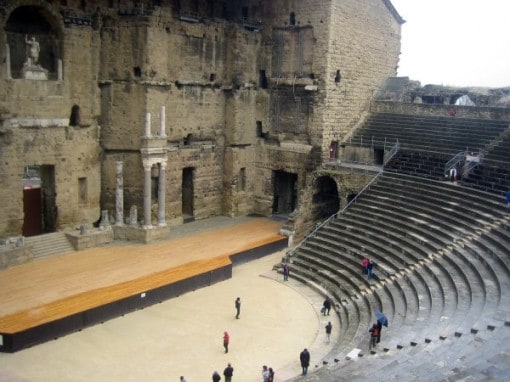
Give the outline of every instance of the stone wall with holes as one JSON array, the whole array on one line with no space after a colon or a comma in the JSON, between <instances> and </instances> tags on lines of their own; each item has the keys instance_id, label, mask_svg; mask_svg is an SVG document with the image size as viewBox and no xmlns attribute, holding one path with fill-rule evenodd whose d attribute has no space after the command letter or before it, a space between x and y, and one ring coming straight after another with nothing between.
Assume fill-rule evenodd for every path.
<instances>
[{"instance_id":1,"label":"stone wall with holes","mask_svg":"<svg viewBox=\"0 0 510 382\"><path fill-rule=\"evenodd\" d=\"M100 215L100 195L101 191L99 129L97 122L100 110L97 74L100 51L100 34L88 25L66 27L60 8L43 1L3 1L0 16L0 54L2 65L0 73L0 157L2 164L0 171L0 204L2 212L0 216L0 236L22 234L24 219L41 219L41 211L24 211L24 170L26 166L46 166L53 169L55 179L50 181L55 200L53 208L55 231L97 221ZM34 36L40 47L39 57L26 75L26 39Z\"/></svg>"},{"instance_id":2,"label":"stone wall with holes","mask_svg":"<svg viewBox=\"0 0 510 382\"><path fill-rule=\"evenodd\" d=\"M400 20L384 0L327 2L320 0L246 0L221 4L208 1L163 1L155 8L152 1L93 2L67 1L67 5L40 1L12 0L0 15L0 41L21 41L22 35L8 37L5 30L18 30L8 23L11 16L27 5L53 27L52 47L55 57L62 61L62 71L55 65L50 81L33 81L6 78L3 64L0 91L0 115L4 140L12 141L25 152L33 151L35 144L24 138L25 130L6 130L11 119L59 120L60 130L66 131L73 106L79 106L79 126L83 129L98 129L97 139L60 143L58 139L46 141L48 152L55 153L51 163L58 163L57 184L60 228L74 220L78 225L98 220L99 210L106 209L114 216L116 179L115 162L124 161L124 216L136 205L142 218L144 183L141 148L146 130L147 113L151 115L151 134L160 135L161 107L165 106L166 161L166 217L169 224L181 224L183 220L183 172L192 169L194 219L201 219L222 214L232 216L254 213L268 215L272 213L273 171L277 170L297 175L299 195L306 189L308 176L321 166L321 152L327 152L331 140L340 140L367 109L373 92L385 78L395 74L400 45ZM76 173L98 180L90 194L90 209L77 207L67 193L72 194ZM10 216L22 222L22 203L18 197ZM46 127L36 123L32 128L34 137L44 136ZM17 162L13 153L1 150L3 162ZM153 188L153 220L156 216L158 199ZM18 168L37 160L33 157L23 157ZM0 56L7 57L6 44L0 44ZM83 156L99 158L92 166ZM12 52L15 57L23 55L19 49Z\"/></svg>"},{"instance_id":3,"label":"stone wall with holes","mask_svg":"<svg viewBox=\"0 0 510 382\"><path fill-rule=\"evenodd\" d=\"M100 217L100 157L98 147L99 131L98 127L79 127L61 126L49 124L41 126L41 119L26 125L27 121L20 121L16 119L3 120L0 136L2 149L0 154L2 161L0 176L1 181L0 196L2 213L0 217L0 236L21 235L26 212L29 219L41 218L39 213L32 211L24 212L23 191L24 184L23 179L25 166L50 166L54 168L56 229L74 228L82 224L95 222Z\"/></svg>"}]
</instances>

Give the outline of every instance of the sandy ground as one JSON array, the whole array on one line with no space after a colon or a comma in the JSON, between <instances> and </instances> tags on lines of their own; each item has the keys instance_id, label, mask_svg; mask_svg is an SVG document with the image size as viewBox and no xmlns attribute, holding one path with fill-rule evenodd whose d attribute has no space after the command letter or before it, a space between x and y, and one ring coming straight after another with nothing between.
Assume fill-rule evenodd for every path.
<instances>
[{"instance_id":1,"label":"sandy ground","mask_svg":"<svg viewBox=\"0 0 510 382\"><path fill-rule=\"evenodd\" d=\"M187 382L211 381L212 372L217 369L221 374L229 361L234 367L234 381L250 382L261 381L261 365L272 366L276 371L276 380L281 381L301 373L298 358L301 350L306 347L310 349L312 356L312 363L317 362L318 353L327 351L322 332L324 318L317 315L317 306L322 298L309 291L302 294L296 282L285 283L275 280L276 274L270 269L281 260L282 251L234 268L232 279L187 294L64 337L12 354L0 353L0 382L29 381L179 381L179 376L185 376ZM231 341L228 355L223 352L222 337L225 330L230 333ZM240 320L235 319L234 299L240 296L242 303Z\"/></svg>"}]
</instances>

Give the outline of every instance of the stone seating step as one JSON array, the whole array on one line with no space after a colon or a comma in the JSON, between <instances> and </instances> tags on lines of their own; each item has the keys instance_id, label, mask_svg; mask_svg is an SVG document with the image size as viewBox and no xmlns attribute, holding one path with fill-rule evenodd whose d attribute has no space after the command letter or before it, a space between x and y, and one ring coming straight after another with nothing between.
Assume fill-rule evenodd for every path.
<instances>
[{"instance_id":1,"label":"stone seating step","mask_svg":"<svg viewBox=\"0 0 510 382\"><path fill-rule=\"evenodd\" d=\"M75 250L71 243L68 239L64 232L56 232L41 235L33 236L25 238L25 246L30 247L35 259L40 258L61 254L74 252Z\"/></svg>"}]
</instances>

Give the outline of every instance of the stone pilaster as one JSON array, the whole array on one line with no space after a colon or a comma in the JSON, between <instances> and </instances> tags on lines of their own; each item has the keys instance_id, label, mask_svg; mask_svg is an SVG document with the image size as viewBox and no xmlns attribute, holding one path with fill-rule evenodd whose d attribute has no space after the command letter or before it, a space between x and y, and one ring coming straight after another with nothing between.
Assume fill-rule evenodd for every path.
<instances>
[{"instance_id":1,"label":"stone pilaster","mask_svg":"<svg viewBox=\"0 0 510 382\"><path fill-rule=\"evenodd\" d=\"M144 228L152 228L151 215L151 171L152 163L148 160L143 160L144 174Z\"/></svg>"},{"instance_id":2,"label":"stone pilaster","mask_svg":"<svg viewBox=\"0 0 510 382\"><path fill-rule=\"evenodd\" d=\"M165 214L166 206L165 207L166 199L166 160L160 163L159 179L158 188L158 226L162 227L166 226L166 218Z\"/></svg>"},{"instance_id":3,"label":"stone pilaster","mask_svg":"<svg viewBox=\"0 0 510 382\"><path fill-rule=\"evenodd\" d=\"M119 226L124 224L124 218L123 213L124 209L123 190L123 161L116 161L116 197L115 201L116 211L116 221L115 225Z\"/></svg>"}]
</instances>

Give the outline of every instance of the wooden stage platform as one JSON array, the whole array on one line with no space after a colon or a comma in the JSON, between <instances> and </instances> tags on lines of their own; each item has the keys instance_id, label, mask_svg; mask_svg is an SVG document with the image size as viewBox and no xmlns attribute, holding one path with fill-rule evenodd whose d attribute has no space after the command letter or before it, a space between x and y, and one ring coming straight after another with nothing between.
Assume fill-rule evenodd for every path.
<instances>
[{"instance_id":1,"label":"wooden stage platform","mask_svg":"<svg viewBox=\"0 0 510 382\"><path fill-rule=\"evenodd\" d=\"M250 221L197 233L168 241L145 245L125 244L89 249L16 266L0 271L0 352L13 352L151 305L187 292L231 278L233 265L251 260L287 247L287 238L278 234L282 222L264 218L257 218Z\"/></svg>"}]
</instances>

